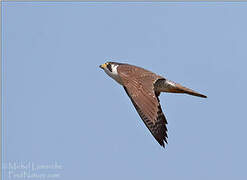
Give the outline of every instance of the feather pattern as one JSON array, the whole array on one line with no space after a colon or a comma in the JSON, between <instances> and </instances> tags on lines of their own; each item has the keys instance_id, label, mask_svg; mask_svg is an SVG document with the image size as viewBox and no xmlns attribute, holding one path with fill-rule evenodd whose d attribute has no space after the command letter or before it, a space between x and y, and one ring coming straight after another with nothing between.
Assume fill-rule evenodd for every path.
<instances>
[{"instance_id":1,"label":"feather pattern","mask_svg":"<svg viewBox=\"0 0 247 180\"><path fill-rule=\"evenodd\" d=\"M167 126L166 128L167 121L162 111L158 96L159 96L159 93L154 91L154 83L159 79L164 79L164 78L142 68L126 64L125 64L118 67L118 73L123 83L124 88L141 118L151 133L160 145L164 147L164 140L167 144Z\"/></svg>"}]
</instances>

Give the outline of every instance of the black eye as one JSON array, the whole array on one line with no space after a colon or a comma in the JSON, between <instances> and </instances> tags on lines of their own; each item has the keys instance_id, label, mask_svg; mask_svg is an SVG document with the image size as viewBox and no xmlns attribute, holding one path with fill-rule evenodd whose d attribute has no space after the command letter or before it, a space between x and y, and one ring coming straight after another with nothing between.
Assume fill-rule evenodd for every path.
<instances>
[{"instance_id":1,"label":"black eye","mask_svg":"<svg viewBox=\"0 0 247 180\"><path fill-rule=\"evenodd\" d=\"M111 64L107 64L107 68L111 73L112 71L112 69Z\"/></svg>"}]
</instances>

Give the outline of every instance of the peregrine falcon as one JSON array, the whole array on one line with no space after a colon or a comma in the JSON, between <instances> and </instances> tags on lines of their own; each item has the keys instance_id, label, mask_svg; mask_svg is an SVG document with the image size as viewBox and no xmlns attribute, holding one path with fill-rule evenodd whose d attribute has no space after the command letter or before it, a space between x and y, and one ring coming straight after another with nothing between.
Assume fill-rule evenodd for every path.
<instances>
[{"instance_id":1,"label":"peregrine falcon","mask_svg":"<svg viewBox=\"0 0 247 180\"><path fill-rule=\"evenodd\" d=\"M171 81L165 78L147 70L133 65L121 63L113 62L107 62L99 66L105 71L106 75L107 74L116 81L123 86L126 92L138 113L148 129L157 141L161 146L165 147L165 141L167 144L167 126L166 128L167 121L162 111L160 103L159 96L161 92L174 93L183 93L204 98L207 98L207 96L194 91L179 84Z\"/></svg>"}]
</instances>

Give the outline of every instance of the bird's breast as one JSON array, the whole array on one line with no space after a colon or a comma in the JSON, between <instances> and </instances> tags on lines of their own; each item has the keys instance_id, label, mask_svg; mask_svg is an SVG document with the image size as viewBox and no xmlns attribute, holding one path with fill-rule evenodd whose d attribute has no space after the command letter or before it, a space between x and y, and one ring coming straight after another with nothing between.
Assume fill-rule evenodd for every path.
<instances>
[{"instance_id":1,"label":"bird's breast","mask_svg":"<svg viewBox=\"0 0 247 180\"><path fill-rule=\"evenodd\" d=\"M115 73L111 73L113 72L106 71L106 75L107 74L121 85L123 85L121 78L117 72Z\"/></svg>"}]
</instances>

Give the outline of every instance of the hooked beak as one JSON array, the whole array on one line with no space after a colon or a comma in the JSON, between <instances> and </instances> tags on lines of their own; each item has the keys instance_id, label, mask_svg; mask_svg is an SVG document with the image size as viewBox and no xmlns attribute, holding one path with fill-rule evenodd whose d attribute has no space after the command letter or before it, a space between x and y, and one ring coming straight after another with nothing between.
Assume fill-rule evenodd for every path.
<instances>
[{"instance_id":1,"label":"hooked beak","mask_svg":"<svg viewBox=\"0 0 247 180\"><path fill-rule=\"evenodd\" d=\"M105 69L106 65L107 67L106 63L104 64L103 64L99 66L101 69Z\"/></svg>"}]
</instances>

